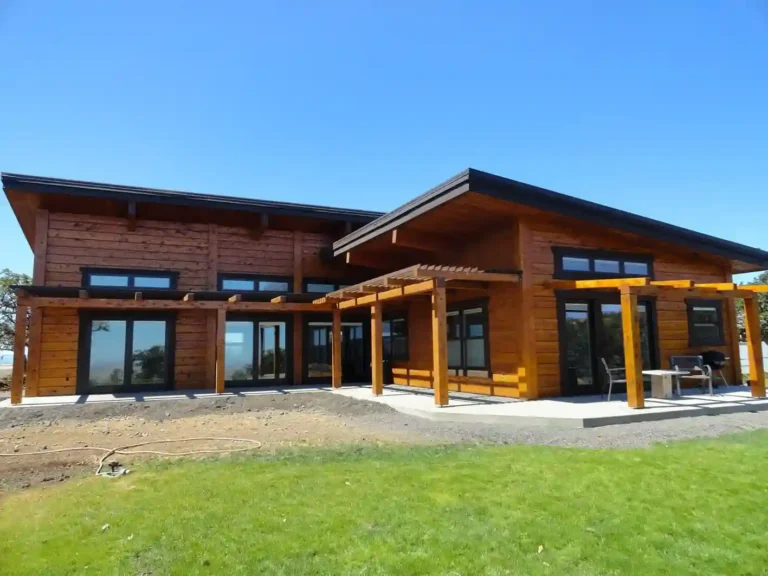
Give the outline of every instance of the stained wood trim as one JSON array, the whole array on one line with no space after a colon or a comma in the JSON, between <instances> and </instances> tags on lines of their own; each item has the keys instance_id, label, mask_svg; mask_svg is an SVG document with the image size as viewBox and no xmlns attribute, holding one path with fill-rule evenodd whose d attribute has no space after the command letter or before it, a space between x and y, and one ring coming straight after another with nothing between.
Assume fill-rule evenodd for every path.
<instances>
[{"instance_id":1,"label":"stained wood trim","mask_svg":"<svg viewBox=\"0 0 768 576\"><path fill-rule=\"evenodd\" d=\"M734 380L737 385L743 383L743 377L740 354L739 334L734 297L728 297L725 302L725 309L727 318L724 319L724 324L728 334L729 353L731 358L730 363ZM731 268L728 266L724 268L725 279L731 281L733 277Z\"/></svg>"},{"instance_id":2,"label":"stained wood trim","mask_svg":"<svg viewBox=\"0 0 768 576\"><path fill-rule=\"evenodd\" d=\"M433 384L435 404L443 407L449 403L448 386L447 324L447 307L445 281L437 278L433 283L433 290L431 300L432 348L433 370Z\"/></svg>"},{"instance_id":3,"label":"stained wood trim","mask_svg":"<svg viewBox=\"0 0 768 576\"><path fill-rule=\"evenodd\" d=\"M637 307L638 301L638 295L632 291L630 286L621 290L621 308L625 357L626 380L628 404L633 408L644 408L644 393L642 369L642 361L640 337L640 327Z\"/></svg>"},{"instance_id":4,"label":"stained wood trim","mask_svg":"<svg viewBox=\"0 0 768 576\"><path fill-rule=\"evenodd\" d=\"M38 209L36 213L34 255L33 284L41 286L46 282L45 276L47 259L48 241L49 215L48 210Z\"/></svg>"},{"instance_id":5,"label":"stained wood trim","mask_svg":"<svg viewBox=\"0 0 768 576\"><path fill-rule=\"evenodd\" d=\"M755 397L766 397L765 374L762 353L762 347L761 332L759 316L759 304L757 298L744 299L746 337L748 349L749 369L749 378L752 396Z\"/></svg>"},{"instance_id":6,"label":"stained wood trim","mask_svg":"<svg viewBox=\"0 0 768 576\"><path fill-rule=\"evenodd\" d=\"M85 299L71 298L39 297L24 296L19 298L20 305L45 308L105 309L146 310L217 310L222 309L233 311L293 312L310 311L326 311L331 309L330 305L324 306L307 303L284 303L231 301L212 301L196 300L192 301L174 300L136 300L97 298L89 298Z\"/></svg>"},{"instance_id":7,"label":"stained wood trim","mask_svg":"<svg viewBox=\"0 0 768 576\"><path fill-rule=\"evenodd\" d=\"M526 222L521 220L518 224L519 263L523 272L521 280L520 301L520 308L522 315L522 330L521 345L525 375L519 385L520 398L535 399L539 397L538 374L538 365L536 344L537 340L534 311L535 303L535 286L532 271L535 248L531 226Z\"/></svg>"},{"instance_id":8,"label":"stained wood trim","mask_svg":"<svg viewBox=\"0 0 768 576\"><path fill-rule=\"evenodd\" d=\"M210 290L217 290L218 286L218 230L216 224L209 224L208 235L208 273L207 288Z\"/></svg>"},{"instance_id":9,"label":"stained wood trim","mask_svg":"<svg viewBox=\"0 0 768 576\"><path fill-rule=\"evenodd\" d=\"M292 351L293 381L295 385L302 385L304 373L303 366L303 323L301 314L295 314L293 320ZM304 286L304 266L303 262L304 242L304 236L302 231L293 231L293 293L302 293Z\"/></svg>"},{"instance_id":10,"label":"stained wood trim","mask_svg":"<svg viewBox=\"0 0 768 576\"><path fill-rule=\"evenodd\" d=\"M223 393L225 389L225 345L226 323L226 311L221 309L216 312L216 367L215 390L217 394Z\"/></svg>"},{"instance_id":11,"label":"stained wood trim","mask_svg":"<svg viewBox=\"0 0 768 576\"><path fill-rule=\"evenodd\" d=\"M29 335L28 340L28 358L26 388L26 395L29 397L35 397L39 395L39 389L40 367L42 352L43 317L44 311L38 308L32 308L31 310Z\"/></svg>"},{"instance_id":12,"label":"stained wood trim","mask_svg":"<svg viewBox=\"0 0 768 576\"><path fill-rule=\"evenodd\" d=\"M21 403L25 368L25 351L27 324L27 306L18 305L16 310L14 346L13 369L11 384L11 404L17 404Z\"/></svg>"},{"instance_id":13,"label":"stained wood trim","mask_svg":"<svg viewBox=\"0 0 768 576\"><path fill-rule=\"evenodd\" d=\"M218 312L215 310L206 311L206 340L207 344L205 373L206 377L206 388L216 387L216 382L217 374L216 370L217 354L217 333L218 335L217 320Z\"/></svg>"},{"instance_id":14,"label":"stained wood trim","mask_svg":"<svg viewBox=\"0 0 768 576\"><path fill-rule=\"evenodd\" d=\"M379 395L383 394L383 330L382 304L376 301L371 307L371 362L372 384L372 391L374 395Z\"/></svg>"},{"instance_id":15,"label":"stained wood trim","mask_svg":"<svg viewBox=\"0 0 768 576\"><path fill-rule=\"evenodd\" d=\"M337 309L333 311L332 318L332 388L340 388L342 384L341 338L342 336L341 327L341 311Z\"/></svg>"}]
</instances>

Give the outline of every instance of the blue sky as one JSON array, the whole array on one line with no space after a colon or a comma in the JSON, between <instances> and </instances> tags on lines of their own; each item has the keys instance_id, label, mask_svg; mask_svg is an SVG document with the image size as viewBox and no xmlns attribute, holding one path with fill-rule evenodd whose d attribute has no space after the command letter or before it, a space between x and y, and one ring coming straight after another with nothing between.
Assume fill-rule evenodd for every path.
<instances>
[{"instance_id":1,"label":"blue sky","mask_svg":"<svg viewBox=\"0 0 768 576\"><path fill-rule=\"evenodd\" d=\"M389 1L263 2L37 1L0 1L0 74L0 170L71 178L387 211L470 166L766 249L768 202L768 4L765 0L630 2ZM31 272L32 257L4 197L0 201L0 266Z\"/></svg>"}]
</instances>

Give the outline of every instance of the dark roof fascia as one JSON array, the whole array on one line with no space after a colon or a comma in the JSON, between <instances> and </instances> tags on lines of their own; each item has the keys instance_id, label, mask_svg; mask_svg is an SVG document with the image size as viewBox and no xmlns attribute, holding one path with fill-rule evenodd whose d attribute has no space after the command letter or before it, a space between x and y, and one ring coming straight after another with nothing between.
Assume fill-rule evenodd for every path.
<instances>
[{"instance_id":1,"label":"dark roof fascia","mask_svg":"<svg viewBox=\"0 0 768 576\"><path fill-rule=\"evenodd\" d=\"M131 201L213 209L231 210L341 221L363 224L382 216L380 212L346 209L234 197L99 183L24 175L18 174L2 173L3 188L45 194L58 194L109 199L121 201Z\"/></svg>"},{"instance_id":2,"label":"dark roof fascia","mask_svg":"<svg viewBox=\"0 0 768 576\"><path fill-rule=\"evenodd\" d=\"M392 212L364 226L334 243L334 254L338 255L369 240L375 236L398 227L419 215L451 200L464 192L469 191L551 212L611 228L684 246L691 249L768 268L768 252L617 209L477 170L469 169Z\"/></svg>"}]
</instances>

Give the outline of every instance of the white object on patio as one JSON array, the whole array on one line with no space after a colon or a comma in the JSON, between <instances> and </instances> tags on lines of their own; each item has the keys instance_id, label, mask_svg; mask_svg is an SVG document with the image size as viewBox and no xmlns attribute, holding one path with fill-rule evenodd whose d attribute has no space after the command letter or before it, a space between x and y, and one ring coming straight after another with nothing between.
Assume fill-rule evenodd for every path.
<instances>
[{"instance_id":1,"label":"white object on patio","mask_svg":"<svg viewBox=\"0 0 768 576\"><path fill-rule=\"evenodd\" d=\"M673 398L673 393L672 378L677 377L678 396L681 396L679 381L679 376L689 376L689 372L677 370L644 370L642 374L651 376L651 396L654 398L665 399L669 399Z\"/></svg>"}]
</instances>

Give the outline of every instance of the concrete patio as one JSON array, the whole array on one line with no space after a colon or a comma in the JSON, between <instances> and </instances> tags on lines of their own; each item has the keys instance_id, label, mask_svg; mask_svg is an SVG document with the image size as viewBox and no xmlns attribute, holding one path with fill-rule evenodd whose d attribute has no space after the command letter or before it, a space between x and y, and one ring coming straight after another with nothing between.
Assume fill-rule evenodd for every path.
<instances>
[{"instance_id":1,"label":"concrete patio","mask_svg":"<svg viewBox=\"0 0 768 576\"><path fill-rule=\"evenodd\" d=\"M229 389L218 395L211 390L199 390L125 394L101 394L39 397L24 397L22 404L12 406L8 397L0 402L0 409L18 409L123 402L149 402L167 400L222 398L241 396L276 395L328 392L359 400L380 403L405 414L437 421L532 426L551 426L573 428L585 428L626 423L768 410L768 398L753 398L748 387L719 388L713 397L696 389L684 391L682 398L665 400L646 397L644 409L632 409L627 404L625 394L616 394L610 403L598 396L566 397L527 401L462 393L450 392L450 405L441 407L434 405L434 394L432 389L390 385L385 387L382 396L373 396L370 384L358 384L335 389L327 385L244 388Z\"/></svg>"},{"instance_id":2,"label":"concrete patio","mask_svg":"<svg viewBox=\"0 0 768 576\"><path fill-rule=\"evenodd\" d=\"M768 398L753 398L748 387L721 387L713 397L696 389L684 391L682 398L658 399L646 396L644 409L634 409L627 406L626 394L616 394L609 403L599 396L565 397L527 401L450 392L450 405L439 407L434 404L433 390L400 386L386 386L382 396L374 396L369 387L350 387L339 389L335 393L362 400L383 403L403 413L432 420L497 424L538 425L583 428L637 422L768 410Z\"/></svg>"}]
</instances>

